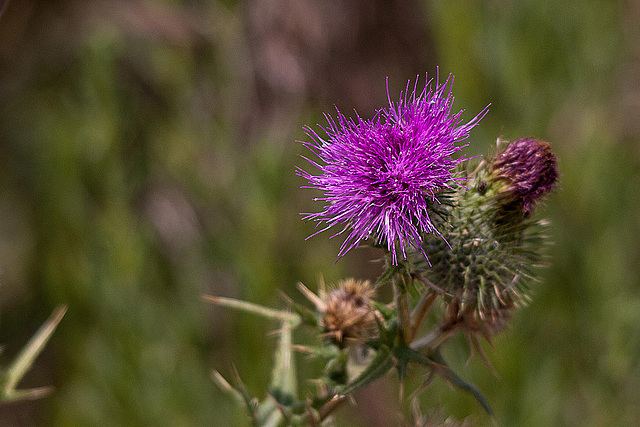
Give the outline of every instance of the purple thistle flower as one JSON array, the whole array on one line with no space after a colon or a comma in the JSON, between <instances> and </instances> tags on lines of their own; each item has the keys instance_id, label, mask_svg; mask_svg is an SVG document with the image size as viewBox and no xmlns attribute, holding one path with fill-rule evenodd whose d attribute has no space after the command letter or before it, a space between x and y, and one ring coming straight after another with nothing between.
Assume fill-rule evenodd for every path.
<instances>
[{"instance_id":1,"label":"purple thistle flower","mask_svg":"<svg viewBox=\"0 0 640 427\"><path fill-rule=\"evenodd\" d=\"M320 163L306 159L321 172L317 176L298 168L297 173L309 181L309 186L303 187L321 190L325 196L313 199L326 202L322 212L305 214L305 218L327 225L310 237L337 225L344 227L332 237L348 232L338 254L339 259L362 241L372 237L379 243L384 243L392 256L392 264L397 265L396 244L405 260L408 245L424 254L422 247L423 233L438 233L429 216L429 203L436 200L436 193L445 188L453 188L461 178L451 171L463 158L453 159L452 155L464 147L455 145L468 138L470 129L477 125L487 111L488 106L466 124L462 124L462 111L451 114L454 98L451 92L453 77L449 76L442 85L437 81L433 90L430 79L421 91L417 91L417 79L413 91L409 92L409 84L397 103L389 102L389 107L379 110L370 121L356 115L356 120L348 119L337 110L337 120L325 115L329 123L328 127L319 126L329 137L325 140L309 127L305 129L312 142L301 142L318 156Z\"/></svg>"},{"instance_id":2,"label":"purple thistle flower","mask_svg":"<svg viewBox=\"0 0 640 427\"><path fill-rule=\"evenodd\" d=\"M538 200L548 193L555 187L558 176L556 156L548 143L532 138L524 137L510 143L496 158L492 168L497 178L506 180L509 184L505 191L505 196L513 199L526 213L530 213Z\"/></svg>"}]
</instances>

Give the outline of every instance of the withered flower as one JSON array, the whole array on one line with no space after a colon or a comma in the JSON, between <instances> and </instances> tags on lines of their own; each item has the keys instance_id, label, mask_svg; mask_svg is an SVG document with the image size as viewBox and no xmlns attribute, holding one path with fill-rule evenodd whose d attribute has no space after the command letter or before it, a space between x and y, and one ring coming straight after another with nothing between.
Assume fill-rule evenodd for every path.
<instances>
[{"instance_id":1,"label":"withered flower","mask_svg":"<svg viewBox=\"0 0 640 427\"><path fill-rule=\"evenodd\" d=\"M369 281L362 281L349 278L338 283L337 288L330 291L323 297L322 317L321 324L329 337L340 343L346 340L362 341L375 336L377 328L371 301L374 291Z\"/></svg>"}]
</instances>

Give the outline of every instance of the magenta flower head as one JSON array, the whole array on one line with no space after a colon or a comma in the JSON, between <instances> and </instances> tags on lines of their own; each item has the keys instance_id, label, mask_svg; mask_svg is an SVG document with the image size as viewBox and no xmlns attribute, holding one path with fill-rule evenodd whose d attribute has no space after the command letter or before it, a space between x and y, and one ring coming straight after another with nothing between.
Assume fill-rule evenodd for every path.
<instances>
[{"instance_id":1,"label":"magenta flower head","mask_svg":"<svg viewBox=\"0 0 640 427\"><path fill-rule=\"evenodd\" d=\"M422 248L423 234L439 233L430 218L430 205L436 201L437 192L447 188L454 188L462 178L452 171L464 159L451 157L464 146L457 145L468 138L470 129L477 125L487 111L488 107L464 125L461 116L464 110L452 114L453 97L451 91L452 75L441 83L428 80L423 89L418 90L416 82L411 92L409 84L397 103L389 101L389 106L378 111L372 119L366 120L357 115L355 119L348 119L338 111L336 120L327 115L328 127L319 126L327 135L326 140L309 128L305 129L312 142L302 142L319 157L319 162L306 159L320 171L317 176L298 168L298 174L308 180L309 185L302 188L320 189L325 196L314 199L325 203L322 212L305 214L305 219L314 220L325 226L311 236L335 226L342 227L334 236L348 233L338 253L339 259L361 242L372 237L377 243L385 245L395 266L398 262L397 248L405 260L407 248L412 247L426 256Z\"/></svg>"}]
</instances>

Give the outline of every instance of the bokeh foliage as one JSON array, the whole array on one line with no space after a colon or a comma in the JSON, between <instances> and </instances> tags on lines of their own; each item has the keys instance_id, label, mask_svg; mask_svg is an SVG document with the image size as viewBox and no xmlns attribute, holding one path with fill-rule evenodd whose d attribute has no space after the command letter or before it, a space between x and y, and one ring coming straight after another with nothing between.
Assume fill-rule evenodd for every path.
<instances>
[{"instance_id":1,"label":"bokeh foliage","mask_svg":"<svg viewBox=\"0 0 640 427\"><path fill-rule=\"evenodd\" d=\"M227 425L245 420L210 380L211 367L227 375L233 360L247 385L259 394L266 391L275 339L266 333L278 326L205 305L198 296L202 293L236 297L271 306L281 305L276 288L295 296L294 284L299 280L311 285L321 271L329 283L346 274L375 279L380 266L366 262L378 253L362 249L333 265L339 242L320 236L304 242L313 225L300 222L298 213L317 209L293 169L300 164L302 125L321 122L321 111L332 112L332 104L368 116L385 103L384 77L389 75L391 96L419 73L455 73L456 107L474 113L491 101L491 112L474 132L467 154L484 154L499 135L511 140L526 134L550 141L559 158L562 187L548 203L555 243L550 252L552 263L532 302L487 351L500 378L492 376L476 358L465 368L468 353L463 341L448 358L484 391L503 425L627 425L640 418L640 269L640 148L639 105L640 46L637 28L640 10L633 2L600 0L572 1L320 2L310 0L204 1L20 1L11 2L0 23L0 282L2 360L15 354L58 303L70 309L24 386L54 385L57 391L44 400L0 407L0 418L12 423L115 425ZM396 388L377 383L360 395L358 408L343 408L342 421L356 426L396 420ZM437 383L422 395L425 410L439 405L457 417L485 421L476 402Z\"/></svg>"}]
</instances>

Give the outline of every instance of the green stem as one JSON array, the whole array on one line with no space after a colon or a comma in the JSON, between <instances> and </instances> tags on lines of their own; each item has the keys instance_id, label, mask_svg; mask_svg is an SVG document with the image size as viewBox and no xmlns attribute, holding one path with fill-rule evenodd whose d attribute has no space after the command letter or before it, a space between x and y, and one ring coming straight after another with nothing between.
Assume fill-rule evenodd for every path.
<instances>
[{"instance_id":1,"label":"green stem","mask_svg":"<svg viewBox=\"0 0 640 427\"><path fill-rule=\"evenodd\" d=\"M399 324L399 332L402 339L405 343L408 343L411 333L411 324L409 308L407 298L406 284L404 283L401 288L394 279L393 284L394 297L398 314ZM402 275L400 279L404 282L404 275Z\"/></svg>"},{"instance_id":2,"label":"green stem","mask_svg":"<svg viewBox=\"0 0 640 427\"><path fill-rule=\"evenodd\" d=\"M319 417L321 422L325 420L329 416L344 402L349 398L345 395L335 395L332 399L322 406L319 412Z\"/></svg>"},{"instance_id":3,"label":"green stem","mask_svg":"<svg viewBox=\"0 0 640 427\"><path fill-rule=\"evenodd\" d=\"M426 335L414 341L410 344L410 348L415 350L426 349L430 352L435 350L439 347L456 333L456 328L450 328L445 329L440 327Z\"/></svg>"},{"instance_id":4,"label":"green stem","mask_svg":"<svg viewBox=\"0 0 640 427\"><path fill-rule=\"evenodd\" d=\"M375 288L381 287L385 285L389 282L392 282L396 275L401 270L399 266L393 265L388 261L386 267L383 272L378 278L375 283Z\"/></svg>"},{"instance_id":5,"label":"green stem","mask_svg":"<svg viewBox=\"0 0 640 427\"><path fill-rule=\"evenodd\" d=\"M300 324L301 318L296 314L284 311L272 309L248 302L230 298L202 295L202 298L206 301L221 306L232 308L251 313L264 317L278 320L289 323L292 328Z\"/></svg>"},{"instance_id":6,"label":"green stem","mask_svg":"<svg viewBox=\"0 0 640 427\"><path fill-rule=\"evenodd\" d=\"M411 329L408 342L413 341L422 323L427 315L430 311L432 307L437 298L438 294L431 289L427 289L414 309L411 314Z\"/></svg>"}]
</instances>

